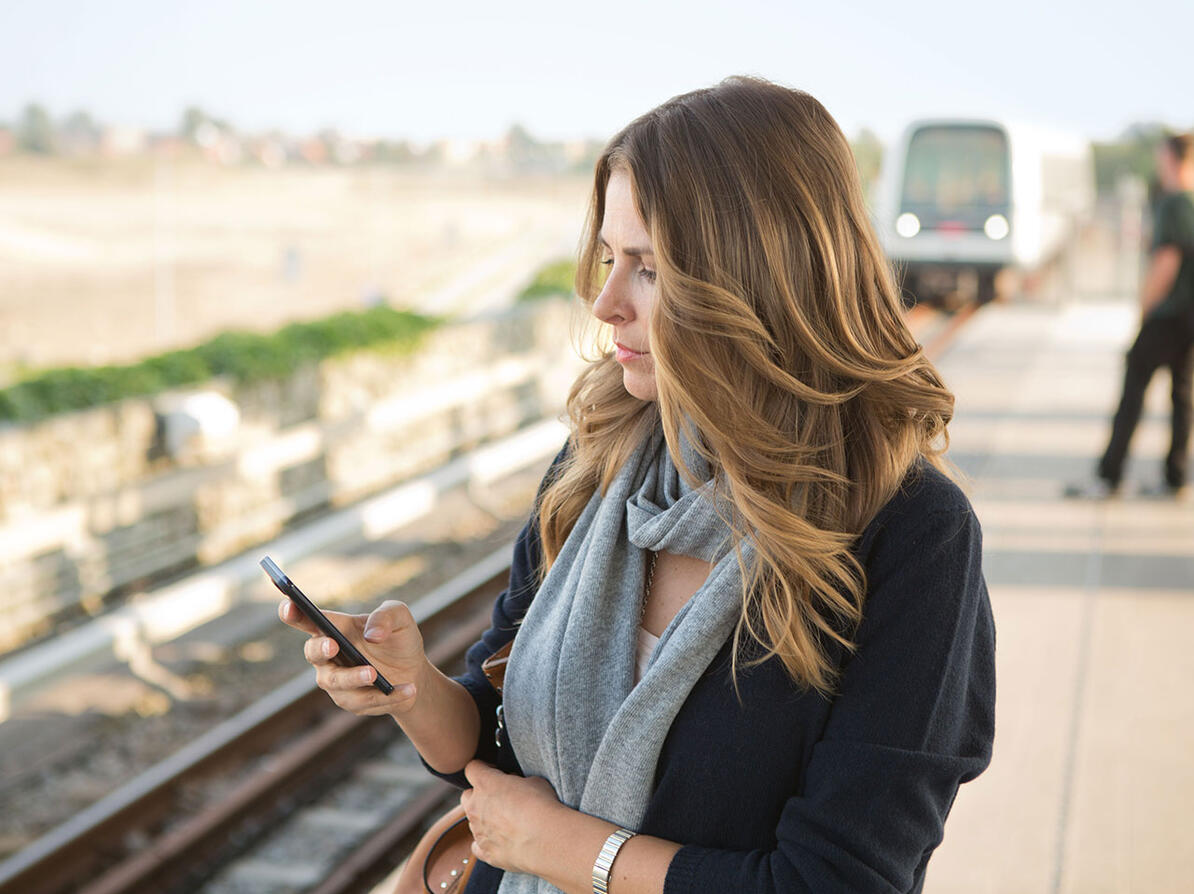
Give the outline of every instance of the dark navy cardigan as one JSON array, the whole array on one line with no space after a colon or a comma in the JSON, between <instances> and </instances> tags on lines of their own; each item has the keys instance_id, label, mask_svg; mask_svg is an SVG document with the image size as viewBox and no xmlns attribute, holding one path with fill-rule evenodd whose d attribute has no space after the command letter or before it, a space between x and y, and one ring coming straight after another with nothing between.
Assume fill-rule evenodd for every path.
<instances>
[{"instance_id":1,"label":"dark navy cardigan","mask_svg":"<svg viewBox=\"0 0 1194 894\"><path fill-rule=\"evenodd\" d=\"M856 541L855 552L867 573L867 593L853 657L846 657L836 696L830 699L796 688L777 658L738 673L743 702L737 701L729 674L729 642L694 687L674 721L659 756L654 789L638 831L682 844L667 871L664 894L707 892L920 892L930 854L942 839L944 823L960 783L976 778L989 763L994 731L995 681L995 630L981 566L981 530L969 502L956 484L922 461ZM457 679L476 700L482 724L475 756L508 772L522 774L504 732L500 749L494 741L497 695L479 670L482 661L512 637L533 596L541 547L533 517L516 540L508 589L497 598L491 627L467 654L467 672ZM502 871L481 862L470 880L465 894L492 894L499 887ZM464 774L440 774L433 773L465 789Z\"/></svg>"}]
</instances>

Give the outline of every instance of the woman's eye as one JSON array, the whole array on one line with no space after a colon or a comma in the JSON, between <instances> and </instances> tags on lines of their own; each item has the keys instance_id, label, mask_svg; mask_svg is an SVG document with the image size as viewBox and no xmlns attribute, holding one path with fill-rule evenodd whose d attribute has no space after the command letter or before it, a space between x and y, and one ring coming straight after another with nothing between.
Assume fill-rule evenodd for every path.
<instances>
[{"instance_id":1,"label":"woman's eye","mask_svg":"<svg viewBox=\"0 0 1194 894\"><path fill-rule=\"evenodd\" d=\"M639 271L639 275L643 277L648 283L654 283L656 279L656 272L648 269L644 267ZM609 257L611 258L600 259L598 263L604 266L610 266L614 264L614 257Z\"/></svg>"}]
</instances>

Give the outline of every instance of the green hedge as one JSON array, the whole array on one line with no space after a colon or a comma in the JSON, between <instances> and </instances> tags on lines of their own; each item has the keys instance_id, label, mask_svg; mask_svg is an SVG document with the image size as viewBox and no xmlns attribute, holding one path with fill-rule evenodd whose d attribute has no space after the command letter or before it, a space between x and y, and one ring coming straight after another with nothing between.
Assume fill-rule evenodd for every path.
<instances>
[{"instance_id":1,"label":"green hedge","mask_svg":"<svg viewBox=\"0 0 1194 894\"><path fill-rule=\"evenodd\" d=\"M0 391L0 421L28 422L63 412L88 408L131 397L150 395L172 387L192 385L226 375L241 383L285 377L300 365L354 350L379 347L405 354L415 350L423 335L442 323L443 319L381 306L358 312L342 312L321 320L291 324L272 334L225 332L198 346L151 357L132 365L91 368L67 368L46 370Z\"/></svg>"},{"instance_id":2,"label":"green hedge","mask_svg":"<svg viewBox=\"0 0 1194 894\"><path fill-rule=\"evenodd\" d=\"M572 296L577 267L575 259L563 259L548 264L541 268L532 281L519 296L518 301L531 301L560 295Z\"/></svg>"}]
</instances>

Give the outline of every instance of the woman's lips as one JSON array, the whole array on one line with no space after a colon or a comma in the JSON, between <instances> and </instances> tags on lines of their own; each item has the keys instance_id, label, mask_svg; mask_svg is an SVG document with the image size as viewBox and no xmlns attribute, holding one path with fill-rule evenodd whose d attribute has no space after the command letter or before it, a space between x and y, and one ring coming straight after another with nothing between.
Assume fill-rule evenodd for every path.
<instances>
[{"instance_id":1,"label":"woman's lips","mask_svg":"<svg viewBox=\"0 0 1194 894\"><path fill-rule=\"evenodd\" d=\"M615 342L616 350L616 358L618 362L622 363L645 356L650 352L637 352L625 347L621 344Z\"/></svg>"}]
</instances>

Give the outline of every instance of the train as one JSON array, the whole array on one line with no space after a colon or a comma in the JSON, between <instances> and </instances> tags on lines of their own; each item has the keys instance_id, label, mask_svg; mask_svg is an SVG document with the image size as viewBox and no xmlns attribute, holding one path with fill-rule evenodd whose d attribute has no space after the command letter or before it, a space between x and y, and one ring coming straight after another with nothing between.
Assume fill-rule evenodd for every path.
<instances>
[{"instance_id":1,"label":"train","mask_svg":"<svg viewBox=\"0 0 1194 894\"><path fill-rule=\"evenodd\" d=\"M1039 269L1054 261L1095 207L1095 180L1090 142L1076 135L1039 126L987 119L935 118L912 121L886 156L875 189L873 204L874 223L886 253L895 266L907 303L922 301L958 305L969 301L986 302L1006 291L1004 271L1023 273Z\"/></svg>"}]
</instances>

